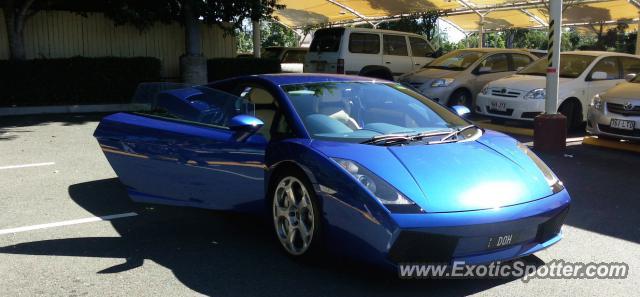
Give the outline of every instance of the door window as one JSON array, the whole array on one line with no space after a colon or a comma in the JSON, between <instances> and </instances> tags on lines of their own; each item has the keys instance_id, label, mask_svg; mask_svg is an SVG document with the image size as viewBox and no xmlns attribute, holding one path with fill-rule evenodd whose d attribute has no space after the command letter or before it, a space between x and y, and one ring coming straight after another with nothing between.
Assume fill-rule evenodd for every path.
<instances>
[{"instance_id":1,"label":"door window","mask_svg":"<svg viewBox=\"0 0 640 297\"><path fill-rule=\"evenodd\" d=\"M623 75L625 76L629 74L640 74L640 59L633 58L627 57L621 57L622 66L623 70Z\"/></svg>"},{"instance_id":2,"label":"door window","mask_svg":"<svg viewBox=\"0 0 640 297\"><path fill-rule=\"evenodd\" d=\"M528 56L520 54L512 54L513 67L513 71L520 69L518 68L523 68L529 65L533 60Z\"/></svg>"},{"instance_id":3,"label":"door window","mask_svg":"<svg viewBox=\"0 0 640 297\"><path fill-rule=\"evenodd\" d=\"M351 33L349 39L349 50L351 53L374 54L378 54L380 51L380 38L378 34L360 33Z\"/></svg>"},{"instance_id":4,"label":"door window","mask_svg":"<svg viewBox=\"0 0 640 297\"><path fill-rule=\"evenodd\" d=\"M421 38L415 37L409 37L412 55L414 57L428 57L432 55L433 51L433 50L430 45L427 41Z\"/></svg>"},{"instance_id":5,"label":"door window","mask_svg":"<svg viewBox=\"0 0 640 297\"><path fill-rule=\"evenodd\" d=\"M621 79L621 73L617 57L607 57L598 62L594 67L591 72L590 77L592 76L594 72L602 72L606 73L606 80L610 80ZM594 80L596 79L591 79Z\"/></svg>"},{"instance_id":6,"label":"door window","mask_svg":"<svg viewBox=\"0 0 640 297\"><path fill-rule=\"evenodd\" d=\"M405 36L395 35L388 35L384 34L383 37L384 53L385 55L408 56L408 51L407 44Z\"/></svg>"},{"instance_id":7,"label":"door window","mask_svg":"<svg viewBox=\"0 0 640 297\"><path fill-rule=\"evenodd\" d=\"M277 108L274 98L267 90L259 87L247 86L242 91L241 97L247 99L255 108L255 116L263 121L264 125L258 132L258 134L262 134L268 141L271 137L270 132L276 114Z\"/></svg>"},{"instance_id":8,"label":"door window","mask_svg":"<svg viewBox=\"0 0 640 297\"><path fill-rule=\"evenodd\" d=\"M246 100L222 91L202 86L193 87L164 91L157 94L151 105L150 110L142 113L156 117L192 123L209 125L219 127L228 127L228 123L231 118L240 114L253 114L253 105Z\"/></svg>"},{"instance_id":9,"label":"door window","mask_svg":"<svg viewBox=\"0 0 640 297\"><path fill-rule=\"evenodd\" d=\"M481 62L477 69L481 73L489 73L504 72L509 71L508 62L506 54L495 54L488 57Z\"/></svg>"}]
</instances>

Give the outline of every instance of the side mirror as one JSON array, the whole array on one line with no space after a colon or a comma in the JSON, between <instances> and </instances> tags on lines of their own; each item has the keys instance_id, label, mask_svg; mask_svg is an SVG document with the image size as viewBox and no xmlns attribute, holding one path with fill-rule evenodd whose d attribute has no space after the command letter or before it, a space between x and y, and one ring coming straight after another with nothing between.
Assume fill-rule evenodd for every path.
<instances>
[{"instance_id":1,"label":"side mirror","mask_svg":"<svg viewBox=\"0 0 640 297\"><path fill-rule=\"evenodd\" d=\"M636 77L638 75L634 73L630 73L625 76L625 80L629 82L633 81Z\"/></svg>"},{"instance_id":2,"label":"side mirror","mask_svg":"<svg viewBox=\"0 0 640 297\"><path fill-rule=\"evenodd\" d=\"M605 72L600 71L596 71L592 73L591 78L593 80L606 80L608 77L607 73Z\"/></svg>"},{"instance_id":3,"label":"side mirror","mask_svg":"<svg viewBox=\"0 0 640 297\"><path fill-rule=\"evenodd\" d=\"M464 117L466 115L470 114L471 112L469 108L465 106L461 105L456 105L451 108L456 112L458 116Z\"/></svg>"},{"instance_id":4,"label":"side mirror","mask_svg":"<svg viewBox=\"0 0 640 297\"><path fill-rule=\"evenodd\" d=\"M484 74L489 73L493 70L492 69L491 67L486 67L487 66L483 67L480 67L477 72L479 74Z\"/></svg>"},{"instance_id":5,"label":"side mirror","mask_svg":"<svg viewBox=\"0 0 640 297\"><path fill-rule=\"evenodd\" d=\"M234 137L238 142L243 142L252 135L256 133L260 128L264 126L264 122L259 119L249 115L244 114L238 115L230 119L229 124L230 129L235 132Z\"/></svg>"}]
</instances>

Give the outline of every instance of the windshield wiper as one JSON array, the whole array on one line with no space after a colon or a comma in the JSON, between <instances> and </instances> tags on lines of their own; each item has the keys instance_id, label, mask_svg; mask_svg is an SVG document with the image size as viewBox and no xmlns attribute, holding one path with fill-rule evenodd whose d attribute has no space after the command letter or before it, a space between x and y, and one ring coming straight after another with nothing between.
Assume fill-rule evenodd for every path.
<instances>
[{"instance_id":1,"label":"windshield wiper","mask_svg":"<svg viewBox=\"0 0 640 297\"><path fill-rule=\"evenodd\" d=\"M449 131L432 131L428 132L424 132L413 134L391 134L381 135L375 136L360 143L365 144L381 144L390 145L408 143L413 141L417 141L425 138L430 137L442 135L447 135L453 133Z\"/></svg>"},{"instance_id":2,"label":"windshield wiper","mask_svg":"<svg viewBox=\"0 0 640 297\"><path fill-rule=\"evenodd\" d=\"M375 136L369 139L362 142L360 143L363 144L383 144L387 145L392 144L406 143L411 141L411 135L405 134L388 134L384 135L381 135Z\"/></svg>"},{"instance_id":3,"label":"windshield wiper","mask_svg":"<svg viewBox=\"0 0 640 297\"><path fill-rule=\"evenodd\" d=\"M451 140L452 137L456 136L465 131L473 128L481 129L475 125L469 125L458 129L455 131L449 133L441 139L438 141L432 143L436 143L451 142L456 140Z\"/></svg>"}]
</instances>

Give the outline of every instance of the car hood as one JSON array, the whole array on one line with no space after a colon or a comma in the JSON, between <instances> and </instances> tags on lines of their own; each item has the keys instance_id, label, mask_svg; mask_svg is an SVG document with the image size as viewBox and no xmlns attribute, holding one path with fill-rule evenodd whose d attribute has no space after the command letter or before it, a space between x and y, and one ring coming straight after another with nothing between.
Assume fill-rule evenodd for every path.
<instances>
[{"instance_id":1,"label":"car hood","mask_svg":"<svg viewBox=\"0 0 640 297\"><path fill-rule=\"evenodd\" d=\"M622 83L612 88L601 94L601 98L606 101L611 102L623 104L630 101L640 101L640 83L630 83Z\"/></svg>"},{"instance_id":2,"label":"car hood","mask_svg":"<svg viewBox=\"0 0 640 297\"><path fill-rule=\"evenodd\" d=\"M454 212L487 209L523 203L549 196L552 192L542 173L535 164L519 147L517 141L500 133L488 132L476 141L428 145L392 146L391 147L330 142L315 142L314 147L330 157L349 159L366 167L374 173L385 180L428 212Z\"/></svg>"},{"instance_id":3,"label":"car hood","mask_svg":"<svg viewBox=\"0 0 640 297\"><path fill-rule=\"evenodd\" d=\"M412 72L411 72L400 77L399 81L406 82L415 82L413 83L432 81L430 80L441 78L454 78L463 71L456 71L441 69L423 68Z\"/></svg>"},{"instance_id":4,"label":"car hood","mask_svg":"<svg viewBox=\"0 0 640 297\"><path fill-rule=\"evenodd\" d=\"M488 87L495 88L505 88L523 91L529 91L546 87L546 76L523 75L515 74L497 80L492 82L488 84ZM560 78L559 82L560 84L568 82L572 80L568 78Z\"/></svg>"}]
</instances>

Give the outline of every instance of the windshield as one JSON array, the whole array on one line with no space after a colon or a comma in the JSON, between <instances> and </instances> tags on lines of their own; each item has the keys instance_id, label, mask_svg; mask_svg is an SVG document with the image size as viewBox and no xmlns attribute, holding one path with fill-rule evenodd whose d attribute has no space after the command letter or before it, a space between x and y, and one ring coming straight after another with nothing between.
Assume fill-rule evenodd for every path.
<instances>
[{"instance_id":1,"label":"windshield","mask_svg":"<svg viewBox=\"0 0 640 297\"><path fill-rule=\"evenodd\" d=\"M559 76L565 78L576 78L580 76L596 57L592 56L571 54L561 54L560 65L560 71ZM547 58L543 58L536 61L527 67L518 72L517 74L542 76L546 76L547 64Z\"/></svg>"},{"instance_id":2,"label":"windshield","mask_svg":"<svg viewBox=\"0 0 640 297\"><path fill-rule=\"evenodd\" d=\"M407 134L429 132L450 132L462 127L467 127L469 123L444 107L414 92L399 84L391 83L351 82L324 82L320 83L286 85L282 87L287 94L294 107L312 138L317 139L328 139L336 141L357 142L374 137L391 134ZM465 137L470 137L479 132L476 128L466 132Z\"/></svg>"},{"instance_id":3,"label":"windshield","mask_svg":"<svg viewBox=\"0 0 640 297\"><path fill-rule=\"evenodd\" d=\"M485 53L479 51L465 50L456 50L440 57L425 66L425 68L432 68L454 70L463 70L468 68L484 55Z\"/></svg>"}]
</instances>

